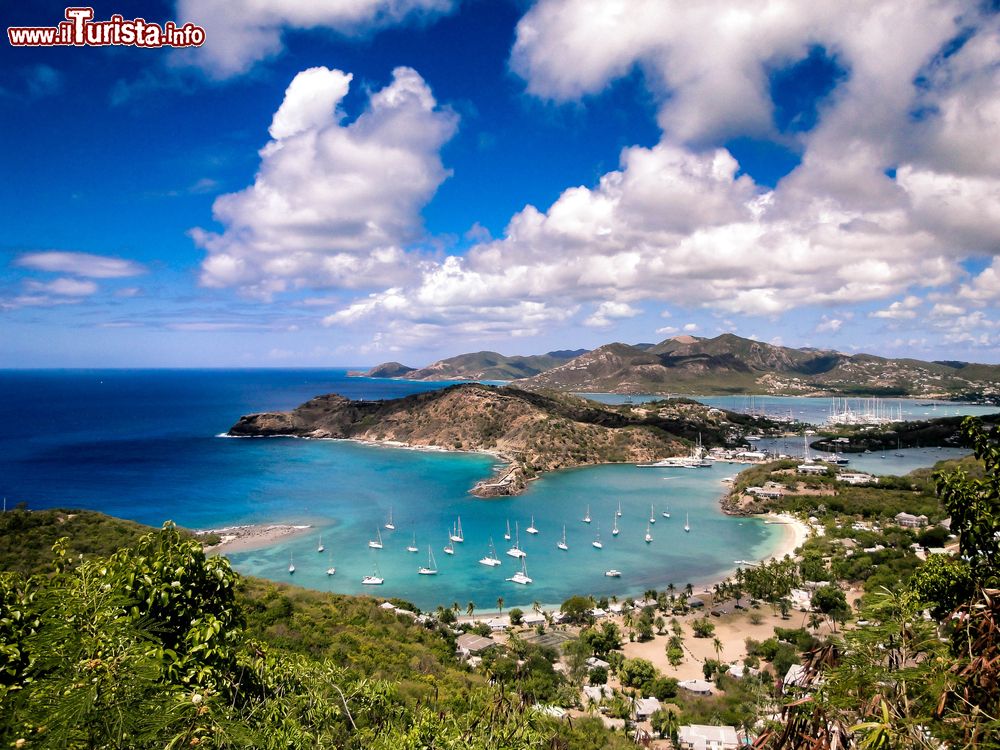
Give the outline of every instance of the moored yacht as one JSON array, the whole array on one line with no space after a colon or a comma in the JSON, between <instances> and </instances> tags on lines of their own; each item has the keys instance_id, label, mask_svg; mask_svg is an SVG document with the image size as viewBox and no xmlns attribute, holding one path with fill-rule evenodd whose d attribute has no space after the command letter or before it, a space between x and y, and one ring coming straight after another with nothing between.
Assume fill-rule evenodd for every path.
<instances>
[{"instance_id":1,"label":"moored yacht","mask_svg":"<svg viewBox=\"0 0 1000 750\"><path fill-rule=\"evenodd\" d=\"M370 548L377 549L383 549L383 544L380 533L379 529L377 527L376 532L376 539L372 540L369 540L368 545Z\"/></svg>"},{"instance_id":2,"label":"moored yacht","mask_svg":"<svg viewBox=\"0 0 1000 750\"><path fill-rule=\"evenodd\" d=\"M566 527L564 523L563 527L563 531L561 540L555 545L560 549L566 551L569 549L566 540Z\"/></svg>"},{"instance_id":3,"label":"moored yacht","mask_svg":"<svg viewBox=\"0 0 1000 750\"><path fill-rule=\"evenodd\" d=\"M492 567L498 566L502 564L501 560L497 557L494 545L491 536L489 543L489 553L483 558L479 560L479 563L485 565Z\"/></svg>"},{"instance_id":4,"label":"moored yacht","mask_svg":"<svg viewBox=\"0 0 1000 750\"><path fill-rule=\"evenodd\" d=\"M511 577L506 579L508 581L520 584L531 584L534 580L526 575L526 561L522 556L522 567L521 571L517 572Z\"/></svg>"}]
</instances>

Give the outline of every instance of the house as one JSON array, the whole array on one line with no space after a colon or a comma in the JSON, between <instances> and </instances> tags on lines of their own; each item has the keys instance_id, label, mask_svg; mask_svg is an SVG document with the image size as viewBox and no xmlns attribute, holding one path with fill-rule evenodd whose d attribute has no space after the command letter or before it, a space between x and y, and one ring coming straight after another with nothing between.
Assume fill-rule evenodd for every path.
<instances>
[{"instance_id":1,"label":"house","mask_svg":"<svg viewBox=\"0 0 1000 750\"><path fill-rule=\"evenodd\" d=\"M740 744L735 727L730 726L684 725L679 728L678 735L678 745L681 750L737 750Z\"/></svg>"},{"instance_id":2,"label":"house","mask_svg":"<svg viewBox=\"0 0 1000 750\"><path fill-rule=\"evenodd\" d=\"M712 684L704 680L696 679L692 679L678 682L679 687L697 695L711 695L712 691Z\"/></svg>"},{"instance_id":3,"label":"house","mask_svg":"<svg viewBox=\"0 0 1000 750\"><path fill-rule=\"evenodd\" d=\"M865 484L878 484L879 478L862 472L841 472L837 477L838 480L852 485Z\"/></svg>"},{"instance_id":4,"label":"house","mask_svg":"<svg viewBox=\"0 0 1000 750\"><path fill-rule=\"evenodd\" d=\"M825 464L809 463L803 463L796 467L798 473L809 475L823 475L827 473L829 466Z\"/></svg>"},{"instance_id":5,"label":"house","mask_svg":"<svg viewBox=\"0 0 1000 750\"><path fill-rule=\"evenodd\" d=\"M790 591L790 597L793 608L800 611L811 610L811 595L809 591L795 588Z\"/></svg>"},{"instance_id":6,"label":"house","mask_svg":"<svg viewBox=\"0 0 1000 750\"><path fill-rule=\"evenodd\" d=\"M386 601L379 605L379 608L386 610L391 610L395 609L395 605L390 602Z\"/></svg>"},{"instance_id":7,"label":"house","mask_svg":"<svg viewBox=\"0 0 1000 750\"><path fill-rule=\"evenodd\" d=\"M603 609L598 607L594 607L589 613L596 619L601 619L607 616L607 612Z\"/></svg>"},{"instance_id":8,"label":"house","mask_svg":"<svg viewBox=\"0 0 1000 750\"><path fill-rule=\"evenodd\" d=\"M508 615L493 617L487 621L487 624L493 632L503 631L510 627L510 620Z\"/></svg>"},{"instance_id":9,"label":"house","mask_svg":"<svg viewBox=\"0 0 1000 750\"><path fill-rule=\"evenodd\" d=\"M533 627L545 623L545 617L541 613L532 611L524 614L523 613L522 620L523 625Z\"/></svg>"},{"instance_id":10,"label":"house","mask_svg":"<svg viewBox=\"0 0 1000 750\"><path fill-rule=\"evenodd\" d=\"M637 700L635 706L634 713L636 721L647 721L652 714L661 709L661 705L658 699L653 697L642 698Z\"/></svg>"},{"instance_id":11,"label":"house","mask_svg":"<svg viewBox=\"0 0 1000 750\"><path fill-rule=\"evenodd\" d=\"M499 645L492 638L480 636L476 634L469 633L460 635L456 641L456 653L462 657L467 658L477 655L494 646Z\"/></svg>"},{"instance_id":12,"label":"house","mask_svg":"<svg viewBox=\"0 0 1000 750\"><path fill-rule=\"evenodd\" d=\"M760 673L758 668L748 667L744 664L739 662L730 665L726 674L734 679L741 680L748 675L757 675Z\"/></svg>"},{"instance_id":13,"label":"house","mask_svg":"<svg viewBox=\"0 0 1000 750\"><path fill-rule=\"evenodd\" d=\"M797 687L803 689L808 689L812 687L812 683L808 682L807 677L806 668L801 664L791 664L783 679L783 686L786 690L791 687Z\"/></svg>"},{"instance_id":14,"label":"house","mask_svg":"<svg viewBox=\"0 0 1000 750\"><path fill-rule=\"evenodd\" d=\"M784 493L784 487L777 483L768 481L761 487L754 486L746 488L746 493L759 497L774 499L780 498Z\"/></svg>"},{"instance_id":15,"label":"house","mask_svg":"<svg viewBox=\"0 0 1000 750\"><path fill-rule=\"evenodd\" d=\"M609 663L594 656L593 656L586 659L586 664L589 670L597 669L598 668L609 669L610 665Z\"/></svg>"},{"instance_id":16,"label":"house","mask_svg":"<svg viewBox=\"0 0 1000 750\"><path fill-rule=\"evenodd\" d=\"M913 516L912 514L901 512L895 516L895 520L898 525L908 528L920 528L926 526L928 523L928 519L926 515Z\"/></svg>"},{"instance_id":17,"label":"house","mask_svg":"<svg viewBox=\"0 0 1000 750\"><path fill-rule=\"evenodd\" d=\"M606 685L589 685L583 687L584 694L590 703L597 704L601 703L605 699L613 697L613 690Z\"/></svg>"}]
</instances>

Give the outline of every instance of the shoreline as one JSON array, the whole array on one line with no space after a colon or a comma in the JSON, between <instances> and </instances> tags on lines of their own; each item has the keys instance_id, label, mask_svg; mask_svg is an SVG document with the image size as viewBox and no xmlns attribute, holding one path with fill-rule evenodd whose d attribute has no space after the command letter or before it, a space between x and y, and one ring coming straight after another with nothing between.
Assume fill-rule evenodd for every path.
<instances>
[{"instance_id":1,"label":"shoreline","mask_svg":"<svg viewBox=\"0 0 1000 750\"><path fill-rule=\"evenodd\" d=\"M197 530L197 534L219 534L220 542L214 545L204 547L205 554L223 554L231 552L244 552L268 547L277 543L303 534L314 527L310 525L271 524L248 524L214 529Z\"/></svg>"}]
</instances>

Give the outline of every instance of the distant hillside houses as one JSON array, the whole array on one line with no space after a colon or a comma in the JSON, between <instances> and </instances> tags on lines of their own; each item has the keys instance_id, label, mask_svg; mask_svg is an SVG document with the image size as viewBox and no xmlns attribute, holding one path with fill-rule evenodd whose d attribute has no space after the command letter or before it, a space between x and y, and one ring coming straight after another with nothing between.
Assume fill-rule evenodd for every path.
<instances>
[{"instance_id":1,"label":"distant hillside houses","mask_svg":"<svg viewBox=\"0 0 1000 750\"><path fill-rule=\"evenodd\" d=\"M837 475L838 480L851 485L868 484L878 484L879 478L870 474L859 472L842 472Z\"/></svg>"},{"instance_id":2,"label":"distant hillside houses","mask_svg":"<svg viewBox=\"0 0 1000 750\"><path fill-rule=\"evenodd\" d=\"M741 746L735 727L731 726L689 725L679 727L678 736L678 745L681 750L735 750Z\"/></svg>"},{"instance_id":3,"label":"distant hillside houses","mask_svg":"<svg viewBox=\"0 0 1000 750\"><path fill-rule=\"evenodd\" d=\"M903 512L900 512L895 516L895 520L898 525L908 528L920 528L928 525L928 517L922 514L918 516Z\"/></svg>"}]
</instances>

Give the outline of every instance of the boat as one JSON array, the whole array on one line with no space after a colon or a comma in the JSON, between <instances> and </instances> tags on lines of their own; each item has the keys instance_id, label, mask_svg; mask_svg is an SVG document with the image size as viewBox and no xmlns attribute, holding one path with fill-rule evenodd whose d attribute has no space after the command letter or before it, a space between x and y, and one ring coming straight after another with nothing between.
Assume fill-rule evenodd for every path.
<instances>
[{"instance_id":1,"label":"boat","mask_svg":"<svg viewBox=\"0 0 1000 750\"><path fill-rule=\"evenodd\" d=\"M325 549L325 548L322 541L322 535L320 535L317 550L318 553L322 553Z\"/></svg>"},{"instance_id":2,"label":"boat","mask_svg":"<svg viewBox=\"0 0 1000 750\"><path fill-rule=\"evenodd\" d=\"M508 541L511 539L511 534L509 524L509 519L507 519L506 526L506 531L504 535L504 539Z\"/></svg>"},{"instance_id":3,"label":"boat","mask_svg":"<svg viewBox=\"0 0 1000 750\"><path fill-rule=\"evenodd\" d=\"M566 540L566 528L564 523L563 527L563 531L561 540L555 545L560 549L566 551L569 549Z\"/></svg>"},{"instance_id":4,"label":"boat","mask_svg":"<svg viewBox=\"0 0 1000 750\"><path fill-rule=\"evenodd\" d=\"M412 553L416 553L418 551L418 547L416 546L415 537L415 531L410 545L406 548L408 552Z\"/></svg>"},{"instance_id":5,"label":"boat","mask_svg":"<svg viewBox=\"0 0 1000 750\"><path fill-rule=\"evenodd\" d=\"M671 516L669 509L664 511L660 514L665 518L668 518L668 520Z\"/></svg>"},{"instance_id":6,"label":"boat","mask_svg":"<svg viewBox=\"0 0 1000 750\"><path fill-rule=\"evenodd\" d=\"M457 523L449 537L452 542L457 542L459 543L464 542L464 537L462 529L460 515L457 520Z\"/></svg>"},{"instance_id":7,"label":"boat","mask_svg":"<svg viewBox=\"0 0 1000 750\"><path fill-rule=\"evenodd\" d=\"M451 534L449 534L449 541L443 549L445 553L450 555L454 555L455 551L453 542L451 540Z\"/></svg>"},{"instance_id":8,"label":"boat","mask_svg":"<svg viewBox=\"0 0 1000 750\"><path fill-rule=\"evenodd\" d=\"M418 568L418 573L421 575L436 575L438 572L431 548L428 546L428 565Z\"/></svg>"},{"instance_id":9,"label":"boat","mask_svg":"<svg viewBox=\"0 0 1000 750\"><path fill-rule=\"evenodd\" d=\"M538 529L535 527L533 515L531 517L531 524L526 528L526 532L530 534L539 534Z\"/></svg>"},{"instance_id":10,"label":"boat","mask_svg":"<svg viewBox=\"0 0 1000 750\"><path fill-rule=\"evenodd\" d=\"M505 553L509 556L517 558L524 558L526 554L519 546L519 531L517 522L515 522L515 544Z\"/></svg>"},{"instance_id":11,"label":"boat","mask_svg":"<svg viewBox=\"0 0 1000 750\"><path fill-rule=\"evenodd\" d=\"M395 530L395 526L393 522L392 512L392 508L390 507L387 522L384 524L384 528L391 530Z\"/></svg>"},{"instance_id":12,"label":"boat","mask_svg":"<svg viewBox=\"0 0 1000 750\"><path fill-rule=\"evenodd\" d=\"M363 577L362 582L363 585L381 585L384 583L384 579L380 576L377 564L375 564L371 575L367 575Z\"/></svg>"},{"instance_id":13,"label":"boat","mask_svg":"<svg viewBox=\"0 0 1000 750\"><path fill-rule=\"evenodd\" d=\"M599 526L595 539L592 543L592 546L598 549L602 549L604 544L600 541L600 537Z\"/></svg>"},{"instance_id":14,"label":"boat","mask_svg":"<svg viewBox=\"0 0 1000 750\"><path fill-rule=\"evenodd\" d=\"M617 536L618 535L620 531L617 525L617 515L614 519L612 531L613 536Z\"/></svg>"},{"instance_id":15,"label":"boat","mask_svg":"<svg viewBox=\"0 0 1000 750\"><path fill-rule=\"evenodd\" d=\"M647 528L644 539L647 544L652 542L653 538L649 525L647 525Z\"/></svg>"},{"instance_id":16,"label":"boat","mask_svg":"<svg viewBox=\"0 0 1000 750\"><path fill-rule=\"evenodd\" d=\"M290 563L288 567L288 570L289 574L294 574L295 570L295 567L293 562L292 553L290 553Z\"/></svg>"},{"instance_id":17,"label":"boat","mask_svg":"<svg viewBox=\"0 0 1000 750\"><path fill-rule=\"evenodd\" d=\"M335 574L336 570L332 563L332 553L330 553L330 567L327 568L326 575L331 576Z\"/></svg>"},{"instance_id":18,"label":"boat","mask_svg":"<svg viewBox=\"0 0 1000 750\"><path fill-rule=\"evenodd\" d=\"M705 457L705 452L701 440L701 436L699 432L698 442L693 448L691 454L687 456L677 456L665 458L651 463L635 465L640 468L685 468L689 469L700 468L708 468L712 466L714 462Z\"/></svg>"},{"instance_id":19,"label":"boat","mask_svg":"<svg viewBox=\"0 0 1000 750\"><path fill-rule=\"evenodd\" d=\"M689 515L690 514L686 514L686 519L684 529L685 532L690 532Z\"/></svg>"},{"instance_id":20,"label":"boat","mask_svg":"<svg viewBox=\"0 0 1000 750\"><path fill-rule=\"evenodd\" d=\"M381 538L379 528L376 529L377 536L376 540L369 540L368 545L370 548L377 549L383 549L383 543Z\"/></svg>"},{"instance_id":21,"label":"boat","mask_svg":"<svg viewBox=\"0 0 1000 750\"><path fill-rule=\"evenodd\" d=\"M491 567L498 566L502 564L501 560L497 557L492 537L490 537L489 546L489 552L487 556L479 560L480 564L486 565Z\"/></svg>"},{"instance_id":22,"label":"boat","mask_svg":"<svg viewBox=\"0 0 1000 750\"><path fill-rule=\"evenodd\" d=\"M583 520L584 523L591 523L591 518L590 514L589 505L588 505L584 516L582 520Z\"/></svg>"},{"instance_id":23,"label":"boat","mask_svg":"<svg viewBox=\"0 0 1000 750\"><path fill-rule=\"evenodd\" d=\"M622 516L621 503L619 499L618 503L618 507L616 513L617 518Z\"/></svg>"},{"instance_id":24,"label":"boat","mask_svg":"<svg viewBox=\"0 0 1000 750\"><path fill-rule=\"evenodd\" d=\"M522 567L521 571L517 572L511 577L506 579L508 581L520 584L531 584L534 580L527 576L526 569L526 561L522 556Z\"/></svg>"},{"instance_id":25,"label":"boat","mask_svg":"<svg viewBox=\"0 0 1000 750\"><path fill-rule=\"evenodd\" d=\"M652 504L651 505L650 515L649 522L651 524L655 524L656 521L654 508Z\"/></svg>"},{"instance_id":26,"label":"boat","mask_svg":"<svg viewBox=\"0 0 1000 750\"><path fill-rule=\"evenodd\" d=\"M621 577L621 572L616 569L612 569L605 571L605 577L613 577L617 578Z\"/></svg>"}]
</instances>

